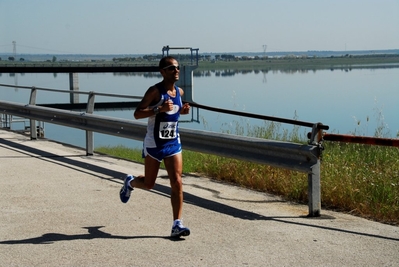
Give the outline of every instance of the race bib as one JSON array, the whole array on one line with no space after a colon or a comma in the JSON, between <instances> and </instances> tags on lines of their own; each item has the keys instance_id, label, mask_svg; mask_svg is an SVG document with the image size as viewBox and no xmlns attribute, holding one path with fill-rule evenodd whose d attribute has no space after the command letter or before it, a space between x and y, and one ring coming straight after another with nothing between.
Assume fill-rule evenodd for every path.
<instances>
[{"instance_id":1,"label":"race bib","mask_svg":"<svg viewBox=\"0 0 399 267\"><path fill-rule=\"evenodd\" d=\"M173 139L177 137L177 131L176 133L177 127L177 122L160 122L159 138L162 139Z\"/></svg>"}]
</instances>

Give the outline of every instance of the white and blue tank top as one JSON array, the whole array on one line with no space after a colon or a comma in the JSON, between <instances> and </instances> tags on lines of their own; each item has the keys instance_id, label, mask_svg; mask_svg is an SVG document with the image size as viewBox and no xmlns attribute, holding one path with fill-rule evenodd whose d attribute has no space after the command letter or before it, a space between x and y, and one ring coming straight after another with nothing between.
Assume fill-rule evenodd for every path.
<instances>
[{"instance_id":1,"label":"white and blue tank top","mask_svg":"<svg viewBox=\"0 0 399 267\"><path fill-rule=\"evenodd\" d=\"M155 107L160 106L169 99L173 102L173 108L171 111L159 113L148 118L147 132L144 141L144 146L149 148L158 147L163 147L163 146L179 144L180 143L180 139L178 131L178 120L180 116L180 111L182 107L182 102L179 88L175 85L176 94L175 97L168 95L166 90L161 82L155 85L158 89L160 93L161 97L160 101L154 105L149 107L149 108L153 109Z\"/></svg>"}]
</instances>

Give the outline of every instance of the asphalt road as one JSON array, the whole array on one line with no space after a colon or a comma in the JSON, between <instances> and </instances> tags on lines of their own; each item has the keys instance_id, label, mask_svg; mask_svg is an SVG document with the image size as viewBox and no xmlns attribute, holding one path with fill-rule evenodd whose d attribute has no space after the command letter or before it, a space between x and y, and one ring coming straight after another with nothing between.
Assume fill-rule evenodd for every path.
<instances>
[{"instance_id":1,"label":"asphalt road","mask_svg":"<svg viewBox=\"0 0 399 267\"><path fill-rule=\"evenodd\" d=\"M136 189L127 205L119 201L119 193L125 173L142 174L143 165L100 155L87 157L84 150L45 140L32 141L25 136L0 129L0 266L229 266L399 266L399 227L382 224L345 214L324 210L319 218L307 218L308 207L287 202L275 196L243 189L213 181L205 177L185 175L184 180L185 199L184 210L184 224L191 228L191 235L178 240L169 238L172 222L168 180L165 171L160 171L156 187L150 191Z\"/></svg>"}]
</instances>

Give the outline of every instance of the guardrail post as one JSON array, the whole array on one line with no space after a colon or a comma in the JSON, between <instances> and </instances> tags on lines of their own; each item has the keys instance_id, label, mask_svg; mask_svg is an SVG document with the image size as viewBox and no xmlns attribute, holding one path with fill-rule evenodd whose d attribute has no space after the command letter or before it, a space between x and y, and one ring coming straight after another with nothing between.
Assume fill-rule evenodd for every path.
<instances>
[{"instance_id":1,"label":"guardrail post","mask_svg":"<svg viewBox=\"0 0 399 267\"><path fill-rule=\"evenodd\" d=\"M86 130L86 155L88 156L92 156L94 153L94 136L93 131L90 131ZM86 113L91 114L93 113L94 109L95 101L94 103L95 97L95 95L93 91L92 90L89 94L88 99L86 110Z\"/></svg>"},{"instance_id":2,"label":"guardrail post","mask_svg":"<svg viewBox=\"0 0 399 267\"><path fill-rule=\"evenodd\" d=\"M37 140L37 139L36 120L30 119L30 136L31 140ZM36 99L37 89L34 87L32 87L30 98L29 105L36 105Z\"/></svg>"},{"instance_id":3,"label":"guardrail post","mask_svg":"<svg viewBox=\"0 0 399 267\"><path fill-rule=\"evenodd\" d=\"M308 200L309 212L308 216L311 217L316 217L320 216L321 210L321 202L320 181L320 159L318 159L317 164L311 167L311 171L308 175Z\"/></svg>"},{"instance_id":4,"label":"guardrail post","mask_svg":"<svg viewBox=\"0 0 399 267\"><path fill-rule=\"evenodd\" d=\"M310 145L313 145L318 147L317 151L317 155L316 155L318 159L316 164L312 166L308 175L308 195L309 217L317 217L321 215L321 206L320 175L320 159L322 148L321 144L322 136L322 131L320 127L321 123L317 123L313 125L312 131L309 142Z\"/></svg>"}]
</instances>

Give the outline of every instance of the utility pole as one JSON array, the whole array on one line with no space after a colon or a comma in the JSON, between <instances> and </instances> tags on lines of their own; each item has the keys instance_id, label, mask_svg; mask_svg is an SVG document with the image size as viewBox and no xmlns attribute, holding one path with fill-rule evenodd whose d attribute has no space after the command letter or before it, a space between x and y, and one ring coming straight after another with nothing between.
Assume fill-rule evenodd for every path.
<instances>
[{"instance_id":1,"label":"utility pole","mask_svg":"<svg viewBox=\"0 0 399 267\"><path fill-rule=\"evenodd\" d=\"M14 41L12 42L13 46L13 51L14 61L16 58L16 41Z\"/></svg>"},{"instance_id":2,"label":"utility pole","mask_svg":"<svg viewBox=\"0 0 399 267\"><path fill-rule=\"evenodd\" d=\"M266 54L267 45L263 45L263 52L265 56Z\"/></svg>"},{"instance_id":3,"label":"utility pole","mask_svg":"<svg viewBox=\"0 0 399 267\"><path fill-rule=\"evenodd\" d=\"M266 55L267 45L263 45L263 51L265 57Z\"/></svg>"}]
</instances>

